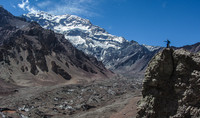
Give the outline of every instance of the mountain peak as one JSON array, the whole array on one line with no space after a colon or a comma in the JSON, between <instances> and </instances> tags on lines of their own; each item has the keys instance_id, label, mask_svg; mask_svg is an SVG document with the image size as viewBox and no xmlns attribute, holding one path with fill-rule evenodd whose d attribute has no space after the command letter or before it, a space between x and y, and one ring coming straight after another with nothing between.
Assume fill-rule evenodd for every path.
<instances>
[{"instance_id":1,"label":"mountain peak","mask_svg":"<svg viewBox=\"0 0 200 118\"><path fill-rule=\"evenodd\" d=\"M45 29L41 27L36 23L32 23L24 21L20 18L13 16L8 12L0 7L1 12L0 17L0 22L5 25L0 25L1 32L0 33L1 40L0 41L0 66L1 64L0 73L0 80L11 83L21 86L29 86L53 84L67 82L71 80L75 83L81 81L91 81L88 79L106 78L113 74L111 71L107 70L101 62L97 61L94 57L85 55L82 51L77 50L63 35L56 33L50 30ZM6 25L4 24L3 20L8 21ZM8 15L1 15L6 14Z\"/></svg>"},{"instance_id":2,"label":"mountain peak","mask_svg":"<svg viewBox=\"0 0 200 118\"><path fill-rule=\"evenodd\" d=\"M12 14L5 9L4 8L3 6L0 6L0 15L3 16L3 15L6 16L14 16Z\"/></svg>"},{"instance_id":3,"label":"mountain peak","mask_svg":"<svg viewBox=\"0 0 200 118\"><path fill-rule=\"evenodd\" d=\"M8 24L9 23L9 19L13 18L14 16L9 12L2 7L4 6L1 6L0 9L0 26L4 26Z\"/></svg>"},{"instance_id":4,"label":"mountain peak","mask_svg":"<svg viewBox=\"0 0 200 118\"><path fill-rule=\"evenodd\" d=\"M73 21L77 21L81 23L82 24L87 25L91 25L90 21L88 19L84 19L75 15L66 14L62 15L56 15L50 14L46 12L42 11L34 13L23 14L23 16L30 18L35 18L48 20L53 22L53 21L57 23L59 23L61 19L62 20Z\"/></svg>"},{"instance_id":5,"label":"mountain peak","mask_svg":"<svg viewBox=\"0 0 200 118\"><path fill-rule=\"evenodd\" d=\"M137 42L133 41L130 42L122 37L120 37L113 35L109 33L104 29L98 26L92 24L89 20L81 18L77 16L71 15L60 15L58 16L54 15L50 15L47 13L41 13L37 14L31 14L23 15L23 17L30 21L35 21L37 22L44 28L53 30L58 33L64 34L66 39L70 41L75 47L87 54L95 56L98 60L103 62L106 66L108 68L112 70L117 69L121 72L124 70L123 72L128 72L126 71L132 72L132 70L137 71L143 71L152 56L156 51L152 51L148 50L145 46L139 45ZM144 63L139 62L141 61L137 61L135 60L140 60L144 62ZM51 17L46 17L49 16ZM130 74L133 75L132 73Z\"/></svg>"},{"instance_id":6,"label":"mountain peak","mask_svg":"<svg viewBox=\"0 0 200 118\"><path fill-rule=\"evenodd\" d=\"M110 34L104 30L104 29L94 25L87 19L84 19L80 17L73 15L66 14L64 15L54 15L44 12L37 12L39 13L34 13L24 14L22 17L26 18L27 20L34 21L38 22L41 26L47 29L51 29L59 33L65 34L65 35L67 39L72 39L70 35L72 35L74 38L76 35L76 39L70 40L75 46L80 45L82 45L85 41L85 43L89 41L90 42L95 40L96 41L90 44L92 45L98 42L98 47L105 48L111 47L109 46L103 46L102 42L109 41L109 42L122 43L126 41L124 38L115 36ZM77 32L82 32L88 37L83 36L79 37L77 37ZM87 45L87 47L92 47L88 45Z\"/></svg>"}]
</instances>

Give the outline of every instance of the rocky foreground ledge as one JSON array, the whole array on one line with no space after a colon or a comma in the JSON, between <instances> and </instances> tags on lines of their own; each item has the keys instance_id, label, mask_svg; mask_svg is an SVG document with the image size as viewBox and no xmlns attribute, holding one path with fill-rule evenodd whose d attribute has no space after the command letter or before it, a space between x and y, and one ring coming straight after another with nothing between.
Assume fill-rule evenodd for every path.
<instances>
[{"instance_id":1,"label":"rocky foreground ledge","mask_svg":"<svg viewBox=\"0 0 200 118\"><path fill-rule=\"evenodd\" d=\"M150 62L146 71L145 75L145 79L143 83L143 88L142 93L143 97L139 104L139 109L138 113L137 118L199 118L200 116L200 53L191 53L182 49L178 50L174 50L169 48L167 48L157 54Z\"/></svg>"}]
</instances>

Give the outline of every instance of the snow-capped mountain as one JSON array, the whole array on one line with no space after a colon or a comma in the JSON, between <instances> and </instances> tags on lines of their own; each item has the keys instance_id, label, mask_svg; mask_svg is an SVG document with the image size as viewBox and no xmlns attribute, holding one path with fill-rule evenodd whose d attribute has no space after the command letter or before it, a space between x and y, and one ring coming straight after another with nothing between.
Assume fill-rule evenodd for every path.
<instances>
[{"instance_id":1,"label":"snow-capped mountain","mask_svg":"<svg viewBox=\"0 0 200 118\"><path fill-rule=\"evenodd\" d=\"M141 45L134 41L128 41L126 40L122 37L115 36L106 32L103 28L93 25L89 20L81 18L77 16L73 15L55 15L49 14L45 12L34 13L25 14L21 17L25 18L30 21L34 21L38 23L44 28L54 30L55 32L64 34L66 39L68 39L73 45L87 54L95 56L98 60L102 61L106 66L108 68L112 70L118 71L118 69L120 73L130 71L131 73L134 69L134 72L143 71L146 66L148 62L151 58L157 49L151 49L146 46ZM138 60L143 60L143 63L142 61Z\"/></svg>"},{"instance_id":2,"label":"snow-capped mountain","mask_svg":"<svg viewBox=\"0 0 200 118\"><path fill-rule=\"evenodd\" d=\"M0 88L8 89L14 86L22 87L28 86L53 85L60 83L75 83L80 81L83 82L91 81L91 79L95 79L108 78L113 76L112 72L106 69L102 63L98 61L92 56L85 55L83 52L77 49L61 34L55 33L52 31L42 28L39 24L32 22L26 22L24 19L14 16L2 7L0 7L0 63Z\"/></svg>"},{"instance_id":3,"label":"snow-capped mountain","mask_svg":"<svg viewBox=\"0 0 200 118\"><path fill-rule=\"evenodd\" d=\"M154 51L160 49L162 47L156 46L152 46L143 44L143 46L144 46L150 51Z\"/></svg>"},{"instance_id":4,"label":"snow-capped mountain","mask_svg":"<svg viewBox=\"0 0 200 118\"><path fill-rule=\"evenodd\" d=\"M41 26L47 29L51 29L58 33L66 34L65 35L65 37L69 40L76 46L84 44L85 46L92 47L100 47L104 49L111 47L114 48L120 48L120 44L119 46L118 43L122 43L126 41L124 38L115 36L110 34L104 30L104 29L94 25L92 25L90 21L86 19L84 19L74 15L60 15L58 16L49 14L45 12L38 12L40 13L32 14L31 13L23 16L25 17L29 20L38 22ZM85 34L87 35L83 35L83 33Z\"/></svg>"}]
</instances>

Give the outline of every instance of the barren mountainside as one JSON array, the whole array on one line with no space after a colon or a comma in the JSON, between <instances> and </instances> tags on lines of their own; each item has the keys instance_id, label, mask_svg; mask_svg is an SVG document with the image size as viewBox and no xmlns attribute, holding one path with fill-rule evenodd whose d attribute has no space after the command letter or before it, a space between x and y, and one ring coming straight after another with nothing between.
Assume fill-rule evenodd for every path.
<instances>
[{"instance_id":1,"label":"barren mountainside","mask_svg":"<svg viewBox=\"0 0 200 118\"><path fill-rule=\"evenodd\" d=\"M4 9L5 8L0 7L0 74L0 81L8 82L10 85L15 84L13 85L26 86L45 85L59 83L77 83L83 81L90 81L94 79L107 78L113 74L111 71L107 70L101 62L97 61L94 57L86 55L82 52L73 47L73 46L63 35L54 33L53 31L44 29L36 23L32 23L26 22L23 18L19 18L14 16Z\"/></svg>"}]
</instances>

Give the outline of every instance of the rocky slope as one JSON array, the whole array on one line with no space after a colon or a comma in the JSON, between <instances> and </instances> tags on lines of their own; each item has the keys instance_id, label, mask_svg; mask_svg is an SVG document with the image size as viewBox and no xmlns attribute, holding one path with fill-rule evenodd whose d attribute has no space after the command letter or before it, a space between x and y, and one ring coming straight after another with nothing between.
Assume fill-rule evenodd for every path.
<instances>
[{"instance_id":1,"label":"rocky slope","mask_svg":"<svg viewBox=\"0 0 200 118\"><path fill-rule=\"evenodd\" d=\"M54 33L53 31L44 29L36 23L30 23L21 18L16 17L11 14L2 7L0 7L0 62L0 80L9 83L12 87L12 83L13 84L21 86L45 85L59 83L76 83L82 81L89 81L93 79L103 78L107 78L114 74L105 68L103 64L95 59L94 57L86 55L82 52L73 47L69 41L65 39L63 35ZM10 86L5 86L8 88Z\"/></svg>"},{"instance_id":2,"label":"rocky slope","mask_svg":"<svg viewBox=\"0 0 200 118\"><path fill-rule=\"evenodd\" d=\"M121 109L125 107L134 96L138 96L139 91L138 90L138 86L140 89L140 86L130 79L120 78L122 77L118 77L113 79L107 79L103 81L97 81L85 84L69 85L46 86L44 87L31 87L18 89L18 92L9 96L0 96L0 117L7 118L65 118L108 118L113 114L117 113Z\"/></svg>"},{"instance_id":3,"label":"rocky slope","mask_svg":"<svg viewBox=\"0 0 200 118\"><path fill-rule=\"evenodd\" d=\"M192 45L187 45L180 48L182 48L187 50L191 52L194 52L195 53L200 51L200 42L197 43Z\"/></svg>"},{"instance_id":4,"label":"rocky slope","mask_svg":"<svg viewBox=\"0 0 200 118\"><path fill-rule=\"evenodd\" d=\"M161 48L157 47L141 45L134 41L128 41L123 38L124 37L119 37L112 35L107 32L102 28L99 27L92 24L89 20L81 18L77 16L71 15L62 15L58 16L49 14L44 12L24 14L22 17L25 18L30 21L35 21L39 23L42 27L56 31L56 32L64 34L66 39L68 39L73 45L87 54L93 55L94 56L105 64L107 68L119 73L124 73L126 74L130 73L130 75L134 75L133 72L136 73L143 71L149 61L155 53L155 52Z\"/></svg>"},{"instance_id":5,"label":"rocky slope","mask_svg":"<svg viewBox=\"0 0 200 118\"><path fill-rule=\"evenodd\" d=\"M200 53L193 53L183 50L184 49L175 50L167 48L155 55L148 65L145 75L145 79L143 83L143 89L142 91L143 99L140 101L139 106L138 118L199 118L200 116L200 86Z\"/></svg>"}]
</instances>

